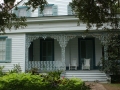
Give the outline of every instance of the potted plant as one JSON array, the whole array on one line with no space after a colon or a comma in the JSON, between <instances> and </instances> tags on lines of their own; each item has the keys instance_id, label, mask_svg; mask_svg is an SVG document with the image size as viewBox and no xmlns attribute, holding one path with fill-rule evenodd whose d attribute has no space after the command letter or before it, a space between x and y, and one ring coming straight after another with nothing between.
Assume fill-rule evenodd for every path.
<instances>
[{"instance_id":1,"label":"potted plant","mask_svg":"<svg viewBox=\"0 0 120 90\"><path fill-rule=\"evenodd\" d=\"M110 75L111 79L111 83L120 83L120 44L118 36L115 36L114 38L113 36L107 45L108 46L107 51L107 56L108 56L106 61L104 56L101 60L102 67L101 68L102 72L103 70L106 74Z\"/></svg>"}]
</instances>

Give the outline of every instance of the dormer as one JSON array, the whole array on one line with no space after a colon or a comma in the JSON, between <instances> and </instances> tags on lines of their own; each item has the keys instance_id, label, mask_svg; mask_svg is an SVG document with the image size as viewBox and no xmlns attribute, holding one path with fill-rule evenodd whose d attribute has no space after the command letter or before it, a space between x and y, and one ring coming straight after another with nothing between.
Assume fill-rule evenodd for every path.
<instances>
[{"instance_id":1,"label":"dormer","mask_svg":"<svg viewBox=\"0 0 120 90\"><path fill-rule=\"evenodd\" d=\"M41 16L57 16L58 14L58 9L57 5L51 4L49 4L45 6L43 12L40 11L40 8L38 8L38 14L39 18Z\"/></svg>"}]
</instances>

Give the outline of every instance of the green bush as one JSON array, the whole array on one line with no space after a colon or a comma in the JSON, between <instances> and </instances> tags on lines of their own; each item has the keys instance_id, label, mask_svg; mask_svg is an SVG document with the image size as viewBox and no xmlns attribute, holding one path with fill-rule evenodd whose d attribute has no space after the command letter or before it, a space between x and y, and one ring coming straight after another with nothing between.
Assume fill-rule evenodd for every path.
<instances>
[{"instance_id":1,"label":"green bush","mask_svg":"<svg viewBox=\"0 0 120 90\"><path fill-rule=\"evenodd\" d=\"M3 68L4 70L4 66L0 66L0 76L3 76L4 75Z\"/></svg>"},{"instance_id":2,"label":"green bush","mask_svg":"<svg viewBox=\"0 0 120 90\"><path fill-rule=\"evenodd\" d=\"M75 79L58 78L53 78L49 75L33 75L30 73L10 73L2 77L0 77L0 90L90 90L89 87L85 86L85 84L82 80L78 79L73 78Z\"/></svg>"},{"instance_id":3,"label":"green bush","mask_svg":"<svg viewBox=\"0 0 120 90\"><path fill-rule=\"evenodd\" d=\"M44 82L42 77L41 77L38 75L32 75L29 73L13 73L6 75L0 78L0 90L48 90L46 88L48 84L48 82Z\"/></svg>"},{"instance_id":4,"label":"green bush","mask_svg":"<svg viewBox=\"0 0 120 90\"><path fill-rule=\"evenodd\" d=\"M77 78L67 79L64 78L59 85L59 89L57 90L90 90L90 87L85 85L85 84L82 80Z\"/></svg>"}]
</instances>

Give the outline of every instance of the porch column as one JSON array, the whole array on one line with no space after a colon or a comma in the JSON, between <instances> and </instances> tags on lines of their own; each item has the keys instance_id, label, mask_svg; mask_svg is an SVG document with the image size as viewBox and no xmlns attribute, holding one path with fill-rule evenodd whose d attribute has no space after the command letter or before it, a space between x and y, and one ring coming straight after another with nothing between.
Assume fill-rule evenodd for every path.
<instances>
[{"instance_id":1,"label":"porch column","mask_svg":"<svg viewBox=\"0 0 120 90\"><path fill-rule=\"evenodd\" d=\"M32 41L39 38L39 36L34 36L26 35L26 39L25 48L25 70L28 70L29 69L28 65L29 67L28 62L28 50Z\"/></svg>"},{"instance_id":2,"label":"porch column","mask_svg":"<svg viewBox=\"0 0 120 90\"><path fill-rule=\"evenodd\" d=\"M74 36L76 35L70 35L60 34L62 35L58 35L50 36L55 39L59 42L61 49L61 57L63 65L63 69L66 70L65 57L65 47L66 47L69 40L76 37Z\"/></svg>"},{"instance_id":3,"label":"porch column","mask_svg":"<svg viewBox=\"0 0 120 90\"><path fill-rule=\"evenodd\" d=\"M108 60L108 54L107 49L108 51L108 45L109 41L111 38L111 37L110 33L106 33L102 34L94 34L93 36L97 38L100 38L98 39L102 42L101 43L104 47L104 59L107 60Z\"/></svg>"}]
</instances>

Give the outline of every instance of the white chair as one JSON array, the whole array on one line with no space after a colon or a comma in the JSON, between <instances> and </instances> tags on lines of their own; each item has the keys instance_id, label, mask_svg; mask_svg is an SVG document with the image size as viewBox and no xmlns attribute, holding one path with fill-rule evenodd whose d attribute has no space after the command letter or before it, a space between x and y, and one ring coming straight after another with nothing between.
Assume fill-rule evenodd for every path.
<instances>
[{"instance_id":1,"label":"white chair","mask_svg":"<svg viewBox=\"0 0 120 90\"><path fill-rule=\"evenodd\" d=\"M86 71L86 69L90 70L90 59L84 59L84 62L82 66L83 71L85 69Z\"/></svg>"},{"instance_id":2,"label":"white chair","mask_svg":"<svg viewBox=\"0 0 120 90\"><path fill-rule=\"evenodd\" d=\"M75 59L73 59L69 65L69 70L74 70L72 69L77 70L77 60Z\"/></svg>"}]
</instances>

